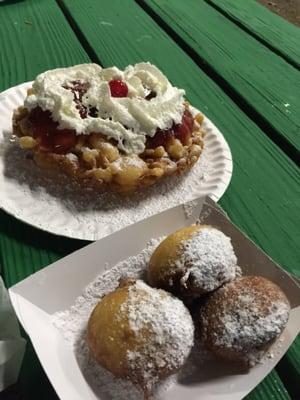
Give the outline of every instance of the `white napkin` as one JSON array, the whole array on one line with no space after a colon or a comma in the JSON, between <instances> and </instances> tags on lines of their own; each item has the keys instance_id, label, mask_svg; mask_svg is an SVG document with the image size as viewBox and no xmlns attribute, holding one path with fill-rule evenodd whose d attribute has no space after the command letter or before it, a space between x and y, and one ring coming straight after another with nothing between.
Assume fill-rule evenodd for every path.
<instances>
[{"instance_id":1,"label":"white napkin","mask_svg":"<svg viewBox=\"0 0 300 400\"><path fill-rule=\"evenodd\" d=\"M18 322L10 301L8 293L4 285L2 278L0 276L0 392L10 385L17 381L19 373L25 350L26 341L20 336L20 332Z\"/></svg>"}]
</instances>

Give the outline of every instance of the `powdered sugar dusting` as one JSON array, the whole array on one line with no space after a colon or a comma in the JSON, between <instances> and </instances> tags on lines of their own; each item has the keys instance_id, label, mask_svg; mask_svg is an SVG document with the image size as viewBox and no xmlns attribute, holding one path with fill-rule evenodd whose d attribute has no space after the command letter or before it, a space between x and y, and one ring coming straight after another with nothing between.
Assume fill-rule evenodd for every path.
<instances>
[{"instance_id":1,"label":"powdered sugar dusting","mask_svg":"<svg viewBox=\"0 0 300 400\"><path fill-rule=\"evenodd\" d=\"M175 371L179 369L187 358L193 344L194 334L194 327L192 319L188 311L180 300L160 290L154 289L150 287L139 279L135 284L129 287L128 292L128 299L122 308L129 316L129 325L132 330L137 333L147 330L149 334L146 341L141 348L135 351L128 351L127 355L132 372L139 371L143 371L143 379L150 388L157 379L157 371L165 369L168 371Z\"/></svg>"},{"instance_id":2,"label":"powdered sugar dusting","mask_svg":"<svg viewBox=\"0 0 300 400\"><path fill-rule=\"evenodd\" d=\"M79 366L86 380L96 394L98 396L107 400L144 400L144 394L141 388L135 385L131 382L129 380L116 378L114 375L97 363L90 354L86 341L86 330L82 330L73 344L74 351L76 355ZM173 375L157 383L153 388L153 399L160 398L165 391L166 391L174 385L176 381L176 376Z\"/></svg>"},{"instance_id":3,"label":"powdered sugar dusting","mask_svg":"<svg viewBox=\"0 0 300 400\"><path fill-rule=\"evenodd\" d=\"M218 291L209 299L202 317L203 331L204 339L212 342L214 347L236 353L240 359L244 359L249 365L254 365L261 360L271 342L279 336L288 322L290 306L284 294L271 282L259 277L243 277L226 285Z\"/></svg>"},{"instance_id":4,"label":"powdered sugar dusting","mask_svg":"<svg viewBox=\"0 0 300 400\"><path fill-rule=\"evenodd\" d=\"M4 165L5 186L3 186L3 196L0 202L8 202L9 206L1 205L17 217L27 220L40 228L68 236L91 240L97 239L143 219L195 198L195 192L200 193L202 185L204 191L205 183L214 169L208 154L204 151L199 160L190 172L180 177L168 177L156 185L137 192L132 196L125 197L112 192L98 191L80 186L77 182L62 174L52 174L38 167L31 158L30 154L21 149L15 144L5 141L1 142Z\"/></svg>"},{"instance_id":5,"label":"powdered sugar dusting","mask_svg":"<svg viewBox=\"0 0 300 400\"><path fill-rule=\"evenodd\" d=\"M188 279L192 280L193 287L197 288L203 292L209 292L216 289L224 283L228 282L234 279L240 271L237 265L237 260L231 243L231 239L218 230L213 228L203 228L182 244L182 252L177 267L183 266L183 268L187 268L186 272L181 281L184 286Z\"/></svg>"},{"instance_id":6,"label":"powdered sugar dusting","mask_svg":"<svg viewBox=\"0 0 300 400\"><path fill-rule=\"evenodd\" d=\"M144 400L144 395L139 387L133 385L129 380L115 378L111 373L101 366L91 357L86 338L86 329L88 320L94 307L103 296L117 288L120 279L129 278L144 279L150 258L153 252L165 237L149 240L144 250L138 254L120 262L112 268L97 276L84 290L70 309L55 313L53 317L53 323L59 330L62 336L69 342L72 347L83 375L90 386L97 396L112 400ZM153 389L153 399L163 398L163 393L175 385L177 381L184 381L194 374L199 375L198 367L203 371L203 363L212 359L211 355L204 349L197 339L191 353L180 372L156 383ZM185 311L184 314L182 331L177 332L176 347L181 350L173 360L175 365L180 365L190 345L192 330L190 324L190 317ZM159 322L166 318L167 320L163 325L168 327L172 330L171 323L177 326L182 323L174 314L174 300L171 305L160 307ZM131 327L138 330L145 316L145 306L147 311L153 306L149 305L141 305L139 315L131 313ZM158 348L163 335L163 328L155 323L156 336ZM152 298L152 289L142 283L137 284L148 292ZM132 359L133 364L140 362L135 354L128 354ZM159 351L156 355L158 361L164 362L164 358ZM179 300L175 299L176 308L183 307ZM178 343L179 338L183 343Z\"/></svg>"},{"instance_id":7,"label":"powdered sugar dusting","mask_svg":"<svg viewBox=\"0 0 300 400\"><path fill-rule=\"evenodd\" d=\"M221 197L229 183L232 172L232 160L230 150L223 136L209 119L205 118L201 126L205 132L204 143L204 149L198 161L188 174L181 177L170 177L151 187L129 198L121 197L110 193L96 192L82 188L68 178L59 175L51 176L36 166L32 160L26 158L31 156L22 150L14 143L10 143L12 112L22 104L32 83L24 83L8 90L1 94L0 111L0 181L1 189L0 206L9 213L25 222L52 233L79 239L96 240L128 225L188 201L211 194L212 198L216 201Z\"/></svg>"},{"instance_id":8,"label":"powdered sugar dusting","mask_svg":"<svg viewBox=\"0 0 300 400\"><path fill-rule=\"evenodd\" d=\"M112 374L95 362L90 354L86 339L86 325L92 310L101 297L115 289L121 278L131 277L137 279L144 279L149 260L154 250L164 238L152 239L146 246L145 249L138 254L120 262L113 268L96 277L85 289L82 295L77 298L74 305L70 309L56 313L53 317L53 322L60 332L69 342L72 347L82 374L93 391L100 398L115 400L144 400L144 395L140 389L127 380L115 378ZM240 367L236 368L234 363L221 363L217 361L212 353L207 351L199 340L199 332L197 332L195 343L190 355L180 372L157 384L153 395L154 399L162 398L165 391L178 382L187 385L211 380L230 373L240 375ZM274 302L275 321L283 321L285 305L283 300L278 303ZM272 352L267 352L260 360L264 362L273 357L281 343L279 339L271 349ZM131 323L133 328L139 329L145 313L141 311L141 319L132 316ZM253 305L253 293L243 292L240 300ZM262 296L262 303L270 302L270 292ZM224 288L234 284L235 280L214 293L224 293ZM249 356L257 357L263 355L253 351ZM267 319L267 325L272 322L272 318ZM134 363L138 360L131 354ZM251 320L255 323L254 312ZM234 299L234 309L237 303ZM141 287L146 287L141 283ZM227 318L223 312L225 320ZM219 306L218 310L223 307Z\"/></svg>"},{"instance_id":9,"label":"powdered sugar dusting","mask_svg":"<svg viewBox=\"0 0 300 400\"><path fill-rule=\"evenodd\" d=\"M236 311L223 315L220 321L223 326L222 335L219 336L216 342L217 345L224 345L227 347L232 347L240 350L254 346L260 346L272 339L280 334L287 321L289 313L289 305L281 301L277 301L271 304L268 308L268 313L262 316L254 297L249 296L241 296L236 304Z\"/></svg>"},{"instance_id":10,"label":"powdered sugar dusting","mask_svg":"<svg viewBox=\"0 0 300 400\"><path fill-rule=\"evenodd\" d=\"M124 379L117 379L111 373L94 361L90 354L86 339L86 331L87 323L91 313L95 306L102 297L116 288L121 278L131 277L137 279L144 278L145 273L151 255L163 238L153 239L146 245L145 249L138 254L120 262L113 268L97 276L85 289L82 295L78 297L73 306L69 309L64 311L58 312L53 315L53 323L72 347L83 375L96 394L112 400L143 400L144 396L141 389ZM154 389L155 397L157 397L175 383L176 378L173 376L158 383Z\"/></svg>"},{"instance_id":11,"label":"powdered sugar dusting","mask_svg":"<svg viewBox=\"0 0 300 400\"><path fill-rule=\"evenodd\" d=\"M187 219L191 217L195 209L198 205L198 201L197 200L193 200L193 201L188 202L183 205L184 211Z\"/></svg>"},{"instance_id":12,"label":"powdered sugar dusting","mask_svg":"<svg viewBox=\"0 0 300 400\"><path fill-rule=\"evenodd\" d=\"M113 267L102 274L98 275L85 289L82 295L77 298L74 305L68 310L56 313L54 317L54 324L59 328L66 339L72 342L75 340L77 335L85 328L90 315L93 309L102 297L118 287L120 279L125 278L134 278L138 279L143 278L150 258L154 250L162 240L162 238L150 240L143 251L138 254L120 262Z\"/></svg>"}]
</instances>

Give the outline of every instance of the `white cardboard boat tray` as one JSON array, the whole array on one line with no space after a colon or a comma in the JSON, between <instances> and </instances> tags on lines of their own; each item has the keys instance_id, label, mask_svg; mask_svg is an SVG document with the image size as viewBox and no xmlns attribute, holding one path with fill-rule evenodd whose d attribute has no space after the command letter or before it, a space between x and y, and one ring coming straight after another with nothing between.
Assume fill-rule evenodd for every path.
<instances>
[{"instance_id":1,"label":"white cardboard boat tray","mask_svg":"<svg viewBox=\"0 0 300 400\"><path fill-rule=\"evenodd\" d=\"M279 285L288 297L292 308L288 324L281 337L280 346L267 361L250 369L247 373L222 367L216 362L193 375L192 379L177 383L162 395L163 399L181 399L230 400L241 399L259 384L275 366L288 349L300 330L300 289L295 280L275 263L240 231L235 227L219 208L213 200L200 198L196 206L181 205L158 214L118 231L95 242L41 270L14 286L10 288L10 296L20 322L30 337L39 359L59 397L64 400L80 400L105 399L96 393L85 378L76 359L73 349L53 323L52 315L59 311L66 310L74 304L76 298L81 295L85 287L101 273L114 266L120 261L139 253L150 239L167 235L180 228L199 221L206 224L210 224L218 228L231 238L239 263L245 275L260 275L268 278Z\"/></svg>"}]
</instances>

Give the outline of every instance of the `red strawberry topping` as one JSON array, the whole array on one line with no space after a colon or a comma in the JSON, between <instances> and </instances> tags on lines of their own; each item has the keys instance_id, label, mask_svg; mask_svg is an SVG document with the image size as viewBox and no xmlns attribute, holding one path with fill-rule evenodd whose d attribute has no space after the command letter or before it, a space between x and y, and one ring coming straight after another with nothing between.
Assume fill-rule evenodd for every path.
<instances>
[{"instance_id":1,"label":"red strawberry topping","mask_svg":"<svg viewBox=\"0 0 300 400\"><path fill-rule=\"evenodd\" d=\"M186 145L191 135L194 122L194 119L191 113L187 110L185 110L180 124L174 125L168 130L164 130L158 129L153 137L148 137L146 147L149 148L155 148L159 146L165 146L167 142L170 138L174 137L180 140L183 145Z\"/></svg>"},{"instance_id":2,"label":"red strawberry topping","mask_svg":"<svg viewBox=\"0 0 300 400\"><path fill-rule=\"evenodd\" d=\"M39 142L39 150L45 152L53 152L61 154L67 153L71 148L75 146L76 142L76 135L75 131L67 129L58 130L58 123L52 120L50 111L44 111L39 107L37 107L31 111L29 116L29 120L32 124L33 135Z\"/></svg>"}]
</instances>

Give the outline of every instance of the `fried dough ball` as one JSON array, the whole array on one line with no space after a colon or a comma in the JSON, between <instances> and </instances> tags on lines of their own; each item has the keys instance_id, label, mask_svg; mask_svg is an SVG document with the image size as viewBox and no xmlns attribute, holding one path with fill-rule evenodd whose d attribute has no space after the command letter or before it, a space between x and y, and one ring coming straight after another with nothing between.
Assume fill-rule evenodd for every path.
<instances>
[{"instance_id":1,"label":"fried dough ball","mask_svg":"<svg viewBox=\"0 0 300 400\"><path fill-rule=\"evenodd\" d=\"M211 295L202 309L200 309L200 328L202 331L202 339L207 348L222 358L238 362L247 367L254 365L258 362L272 343L281 333L285 327L288 321L290 309L290 305L288 300L282 291L277 285L265 278L258 276L245 276L225 285Z\"/></svg>"},{"instance_id":2,"label":"fried dough ball","mask_svg":"<svg viewBox=\"0 0 300 400\"><path fill-rule=\"evenodd\" d=\"M193 344L194 332L194 327L192 319L188 311L182 302L165 291L152 288L140 280L126 282L123 286L108 294L97 304L89 319L87 338L89 347L94 358L104 367L119 378L126 378L138 385L147 393L156 381L177 372L182 366L189 354Z\"/></svg>"},{"instance_id":3,"label":"fried dough ball","mask_svg":"<svg viewBox=\"0 0 300 400\"><path fill-rule=\"evenodd\" d=\"M152 286L162 288L171 292L180 297L198 297L206 293L213 291L223 284L232 280L236 277L240 270L236 265L237 261L230 239L219 230L208 225L193 225L181 229L170 235L160 244L151 257L148 270L148 281Z\"/></svg>"}]
</instances>

